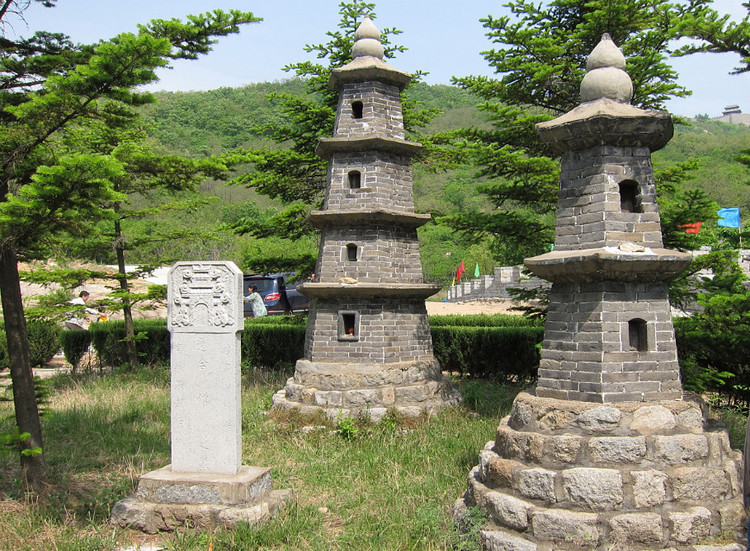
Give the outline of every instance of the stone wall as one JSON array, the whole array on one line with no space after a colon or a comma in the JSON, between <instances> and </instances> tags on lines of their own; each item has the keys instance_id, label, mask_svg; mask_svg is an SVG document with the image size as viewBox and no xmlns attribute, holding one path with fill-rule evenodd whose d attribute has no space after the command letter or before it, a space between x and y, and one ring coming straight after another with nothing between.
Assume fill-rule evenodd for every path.
<instances>
[{"instance_id":1,"label":"stone wall","mask_svg":"<svg viewBox=\"0 0 750 551\"><path fill-rule=\"evenodd\" d=\"M459 302L477 300L490 300L494 299L507 300L512 298L509 292L510 288L529 290L540 288L546 289L550 287L550 283L537 277L522 275L522 266L509 266L505 267L495 267L493 275L486 275L460 283L451 287L448 292L447 302Z\"/></svg>"},{"instance_id":2,"label":"stone wall","mask_svg":"<svg viewBox=\"0 0 750 551\"><path fill-rule=\"evenodd\" d=\"M584 284L555 284L552 290L541 356L537 393L541 396L572 400L618 402L680 399L681 395L676 347L666 283L654 284L605 282Z\"/></svg>"},{"instance_id":3,"label":"stone wall","mask_svg":"<svg viewBox=\"0 0 750 551\"><path fill-rule=\"evenodd\" d=\"M332 157L329 166L329 186L324 208L331 210L349 209L353 210L374 209L396 210L406 212L414 212L412 177L409 161L405 156L379 151L371 150L365 152L335 153ZM360 187L352 189L349 182L349 174L353 171L360 172Z\"/></svg>"},{"instance_id":4,"label":"stone wall","mask_svg":"<svg viewBox=\"0 0 750 551\"><path fill-rule=\"evenodd\" d=\"M379 299L356 299L352 298L337 304L314 299L311 305L305 343L305 359L316 362L340 362L351 363L360 362L364 365L377 362L382 364L413 361L434 362L431 335L426 315L424 300L404 299L397 302ZM354 334L348 334L341 318L345 315L353 316Z\"/></svg>"},{"instance_id":5,"label":"stone wall","mask_svg":"<svg viewBox=\"0 0 750 551\"><path fill-rule=\"evenodd\" d=\"M602 146L596 148L566 153L561 160L562 171L557 213L555 251L564 251L617 245L623 241L635 242L645 247L662 248L661 230L651 166L649 148ZM620 186L624 181L631 181L638 185L637 203L633 208L644 212L622 212Z\"/></svg>"},{"instance_id":6,"label":"stone wall","mask_svg":"<svg viewBox=\"0 0 750 551\"><path fill-rule=\"evenodd\" d=\"M371 224L365 219L354 236L349 227L332 227L322 235L319 258L317 266L318 273L324 273L335 282L342 277L356 278L359 282L390 283L423 283L423 277L416 229L400 226ZM357 259L349 259L350 251ZM349 251L350 247L357 249Z\"/></svg>"},{"instance_id":7,"label":"stone wall","mask_svg":"<svg viewBox=\"0 0 750 551\"><path fill-rule=\"evenodd\" d=\"M348 83L342 87L333 135L339 137L356 137L377 134L404 139L403 120L399 88L383 82L369 81L364 85L360 83ZM355 118L353 111L353 105L357 102L361 103L362 112L360 118Z\"/></svg>"}]
</instances>

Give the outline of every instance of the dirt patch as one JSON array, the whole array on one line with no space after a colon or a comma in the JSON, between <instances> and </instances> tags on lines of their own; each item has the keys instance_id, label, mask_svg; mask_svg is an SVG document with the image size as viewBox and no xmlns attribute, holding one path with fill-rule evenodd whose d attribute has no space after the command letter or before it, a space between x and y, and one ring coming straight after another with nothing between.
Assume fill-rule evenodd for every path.
<instances>
[{"instance_id":1,"label":"dirt patch","mask_svg":"<svg viewBox=\"0 0 750 551\"><path fill-rule=\"evenodd\" d=\"M520 315L523 313L512 309L520 304L516 302L507 300L475 300L477 301L457 302L439 302L427 301L426 304L428 315L463 315L486 314L501 314Z\"/></svg>"}]
</instances>

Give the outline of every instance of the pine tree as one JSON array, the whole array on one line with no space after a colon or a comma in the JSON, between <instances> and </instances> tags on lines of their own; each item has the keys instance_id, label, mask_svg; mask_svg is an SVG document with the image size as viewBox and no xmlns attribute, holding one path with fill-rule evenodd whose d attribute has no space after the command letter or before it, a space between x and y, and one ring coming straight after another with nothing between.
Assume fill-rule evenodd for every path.
<instances>
[{"instance_id":1,"label":"pine tree","mask_svg":"<svg viewBox=\"0 0 750 551\"><path fill-rule=\"evenodd\" d=\"M37 251L47 237L61 231L73 234L86 231L92 220L115 219L112 203L125 198L116 188L115 181L125 175L125 165L113 155L82 153L63 154L58 147L61 134L82 119L99 119L106 113L118 112L130 117L133 108L152 100L152 95L136 91L135 87L156 80L155 70L166 65L171 59L192 59L209 52L217 37L238 32L240 25L259 20L250 13L217 11L189 17L186 23L176 20L156 20L139 28L137 33L123 33L110 40L91 45L74 45L62 34L38 33L28 39L13 41L4 36L0 65L0 193L0 287L8 346L17 427L20 435L28 435L21 443L21 459L24 481L30 489L39 489L46 480L42 433L35 396L18 270L18 260ZM22 10L29 2L4 2L0 15ZM51 7L55 2L42 2Z\"/></svg>"}]
</instances>

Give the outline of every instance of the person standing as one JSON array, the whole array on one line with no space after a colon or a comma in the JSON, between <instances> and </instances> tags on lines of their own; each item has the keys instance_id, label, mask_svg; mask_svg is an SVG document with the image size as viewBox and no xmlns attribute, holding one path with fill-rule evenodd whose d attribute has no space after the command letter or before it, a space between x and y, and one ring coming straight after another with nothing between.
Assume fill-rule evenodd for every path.
<instances>
[{"instance_id":1,"label":"person standing","mask_svg":"<svg viewBox=\"0 0 750 551\"><path fill-rule=\"evenodd\" d=\"M257 287L253 285L248 288L249 294L244 297L244 302L250 302L253 313L253 318L262 317L267 315L267 310L263 299L257 291Z\"/></svg>"}]
</instances>

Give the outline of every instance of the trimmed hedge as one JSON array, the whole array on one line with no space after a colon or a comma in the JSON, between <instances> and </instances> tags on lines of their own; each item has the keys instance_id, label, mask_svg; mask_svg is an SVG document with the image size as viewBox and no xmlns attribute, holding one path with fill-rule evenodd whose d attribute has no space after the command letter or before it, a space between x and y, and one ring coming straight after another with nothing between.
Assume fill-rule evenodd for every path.
<instances>
[{"instance_id":1,"label":"trimmed hedge","mask_svg":"<svg viewBox=\"0 0 750 551\"><path fill-rule=\"evenodd\" d=\"M464 326L477 327L543 327L545 321L538 319L532 319L521 315L499 314L479 314L475 315L437 315L429 317L429 322L431 327L440 327L447 326L460 327Z\"/></svg>"},{"instance_id":2,"label":"trimmed hedge","mask_svg":"<svg viewBox=\"0 0 750 551\"><path fill-rule=\"evenodd\" d=\"M539 344L543 341L544 327L447 327L437 326L432 328L432 333L434 353L444 370L474 377L520 380L535 379L539 362Z\"/></svg>"},{"instance_id":3,"label":"trimmed hedge","mask_svg":"<svg viewBox=\"0 0 750 551\"><path fill-rule=\"evenodd\" d=\"M142 363L146 365L153 365L160 362L168 362L170 357L170 336L164 319L155 319L153 320L134 320L134 328L136 336L136 348ZM107 321L109 322L91 324L88 331L91 335L91 342L101 362L106 365L116 367L128 363L127 348L124 340L126 335L124 321Z\"/></svg>"},{"instance_id":4,"label":"trimmed hedge","mask_svg":"<svg viewBox=\"0 0 750 551\"><path fill-rule=\"evenodd\" d=\"M535 378L539 360L538 345L543 337L544 329L536 322L520 316L436 316L430 318L435 356L445 370L470 376L525 380ZM243 366L270 369L282 369L294 364L303 355L306 326L304 316L269 316L264 318L246 319L241 344ZM123 321L92 324L89 331L76 333L91 333L91 342L105 365L117 366L127 363ZM137 346L144 363L169 362L169 336L165 320L136 320L136 333L145 333L145 338L138 341ZM455 322L456 319L483 324L478 326L447 326L446 321Z\"/></svg>"},{"instance_id":5,"label":"trimmed hedge","mask_svg":"<svg viewBox=\"0 0 750 551\"><path fill-rule=\"evenodd\" d=\"M75 369L78 364L85 353L89 349L91 342L91 332L83 330L67 330L60 333L60 342L65 358Z\"/></svg>"},{"instance_id":6,"label":"trimmed hedge","mask_svg":"<svg viewBox=\"0 0 750 551\"><path fill-rule=\"evenodd\" d=\"M32 367L39 366L52 359L59 349L59 336L61 329L57 323L47 320L29 320L27 323L27 330L29 339L30 353L30 358ZM0 369L4 369L9 368L9 358L7 350L7 339L4 324L0 322Z\"/></svg>"}]
</instances>

